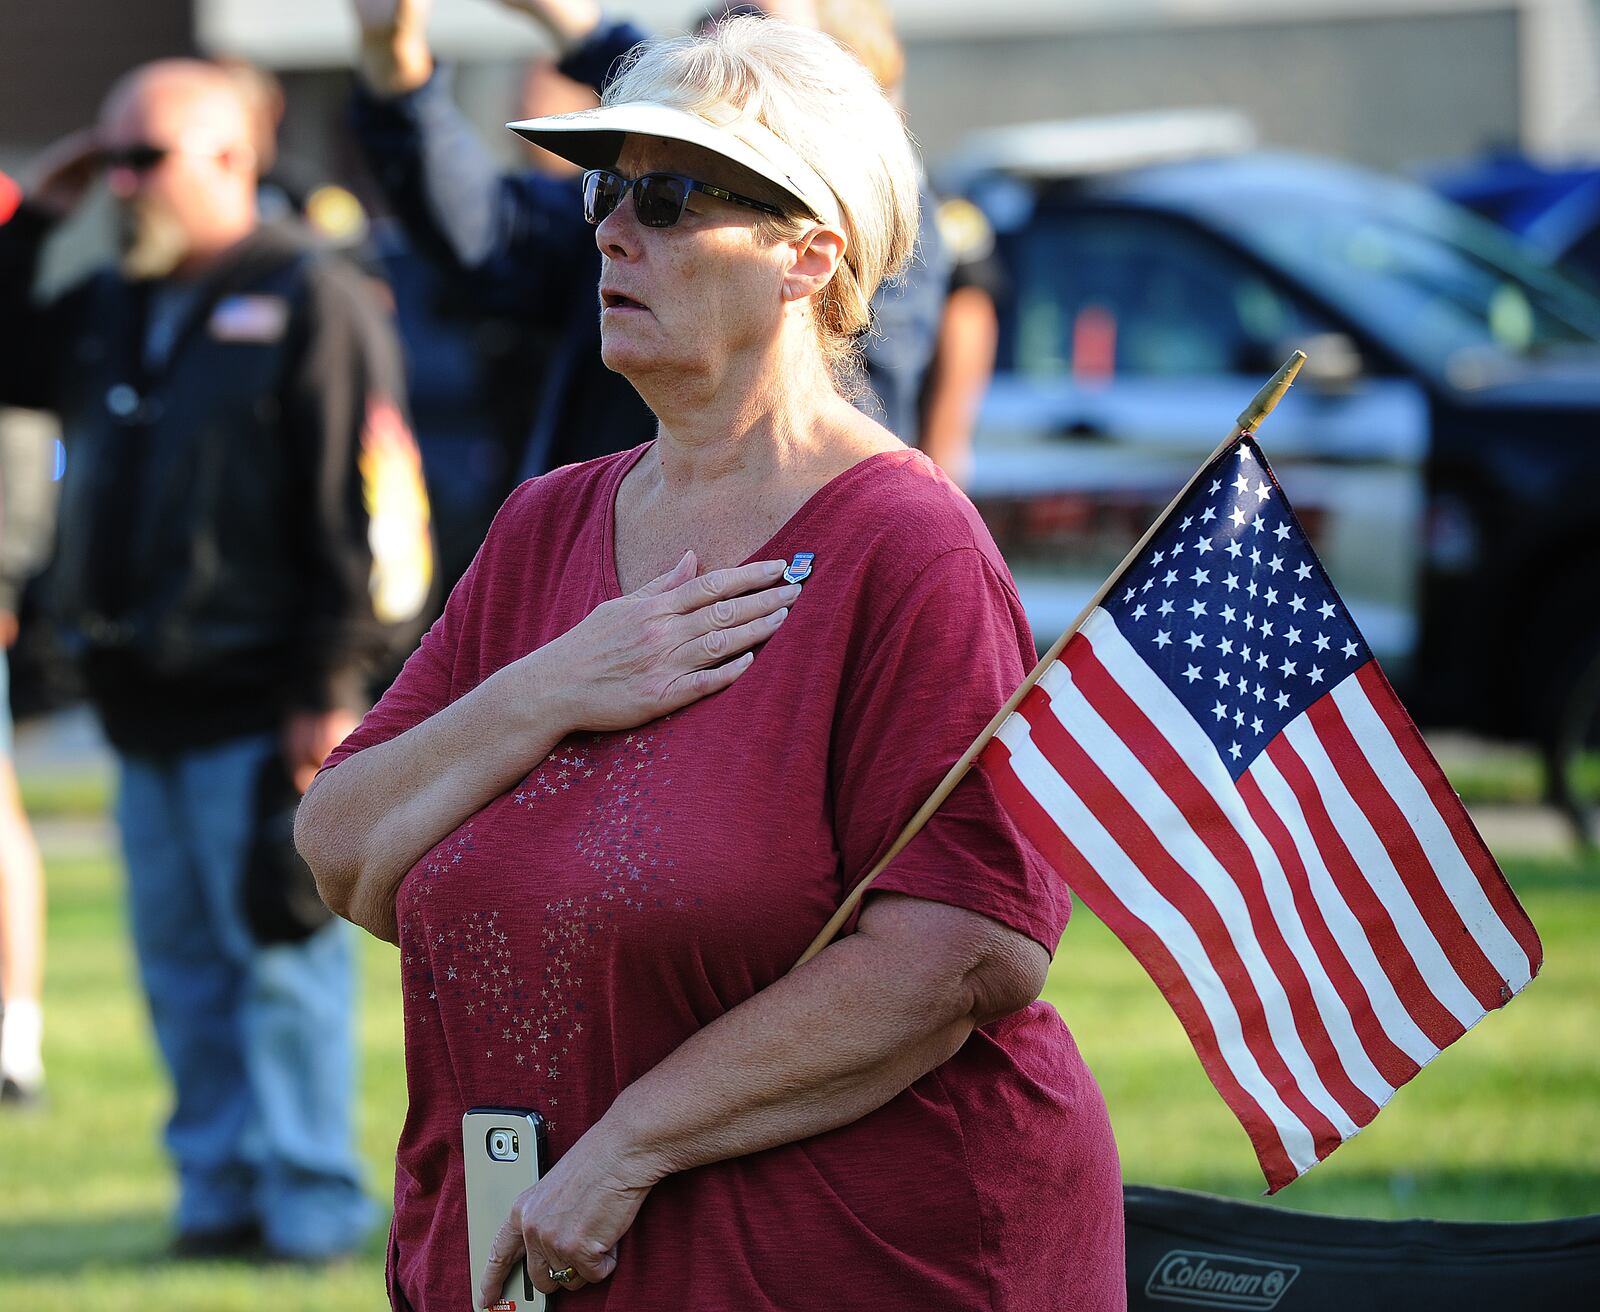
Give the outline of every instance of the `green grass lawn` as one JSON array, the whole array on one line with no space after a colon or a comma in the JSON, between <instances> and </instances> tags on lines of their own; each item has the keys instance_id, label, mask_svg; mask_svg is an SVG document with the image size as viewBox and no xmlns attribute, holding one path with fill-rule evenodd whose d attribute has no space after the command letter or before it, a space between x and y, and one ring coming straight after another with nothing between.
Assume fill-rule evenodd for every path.
<instances>
[{"instance_id":1,"label":"green grass lawn","mask_svg":"<svg viewBox=\"0 0 1600 1312\"><path fill-rule=\"evenodd\" d=\"M1528 1220L1600 1211L1600 1044L1593 1035L1600 1002L1600 861L1506 861L1503 866L1542 937L1546 959L1541 975L1503 1010L1493 1013L1404 1087L1372 1125L1272 1201L1287 1208L1377 1217L1429 1216L1447 1219ZM1046 996L1062 1011L1105 1090L1129 1182L1165 1184L1255 1199L1265 1188L1245 1133L1210 1085L1175 1017L1111 933L1079 904L1055 960Z\"/></svg>"},{"instance_id":2,"label":"green grass lawn","mask_svg":"<svg viewBox=\"0 0 1600 1312\"><path fill-rule=\"evenodd\" d=\"M352 1310L382 1307L381 1234L357 1263L320 1273L225 1264L176 1266L160 1261L173 1189L156 1142L168 1095L135 985L113 864L104 855L47 852L51 895L47 1043L51 1103L42 1114L0 1117L0 1308L40 1312L86 1308L160 1308L167 1312L227 1312L231 1309ZM1530 1219L1600 1210L1600 1045L1593 1037L1600 987L1600 862L1508 863L1508 871L1544 938L1548 963L1541 978L1404 1088L1372 1127L1276 1200L1281 1206L1376 1216ZM1106 929L1080 906L1057 957L1047 994L1065 1015L1106 1090L1129 1181L1172 1184L1246 1197L1258 1197L1263 1186L1245 1135L1208 1084L1181 1030L1154 988ZM404 1102L394 951L369 940L363 946L361 1141L374 1189L385 1194Z\"/></svg>"}]
</instances>

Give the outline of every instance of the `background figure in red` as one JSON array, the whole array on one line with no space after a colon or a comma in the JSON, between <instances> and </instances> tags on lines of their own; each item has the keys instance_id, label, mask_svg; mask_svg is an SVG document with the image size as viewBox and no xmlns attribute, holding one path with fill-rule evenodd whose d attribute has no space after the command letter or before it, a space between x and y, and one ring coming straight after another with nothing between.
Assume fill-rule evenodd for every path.
<instances>
[{"instance_id":1,"label":"background figure in red","mask_svg":"<svg viewBox=\"0 0 1600 1312\"><path fill-rule=\"evenodd\" d=\"M19 410L0 410L0 1010L0 1105L23 1106L35 1104L43 1093L42 1030L42 993L45 947L45 884L40 855L22 803L13 762L9 692L9 651L18 637L19 600L23 584L40 567L48 554L53 528L55 490L50 480L55 451L55 431L47 416Z\"/></svg>"}]
</instances>

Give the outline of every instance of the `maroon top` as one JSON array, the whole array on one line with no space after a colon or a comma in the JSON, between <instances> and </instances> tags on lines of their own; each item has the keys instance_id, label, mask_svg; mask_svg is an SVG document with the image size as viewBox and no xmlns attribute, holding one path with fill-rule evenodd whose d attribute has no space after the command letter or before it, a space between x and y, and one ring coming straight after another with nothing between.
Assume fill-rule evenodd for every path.
<instances>
[{"instance_id":1,"label":"maroon top","mask_svg":"<svg viewBox=\"0 0 1600 1312\"><path fill-rule=\"evenodd\" d=\"M1034 648L1011 578L973 507L922 454L896 451L868 457L821 488L752 560L816 552L815 569L785 624L733 687L631 732L575 735L421 858L398 890L409 1109L398 1147L390 1290L396 1308L454 1312L471 1306L459 1118L472 1105L531 1106L549 1118L551 1156L558 1157L636 1080L700 1028L779 978L1023 677ZM831 1133L666 1178L652 1192L620 1247L617 1271L600 1285L559 1295L560 1306L632 1312L759 1312L763 1309L1104 1309L1124 1306L1121 1195L1117 1155L1101 1095L1055 1010L1040 1002L973 1035L955 1056L876 1112ZM395 684L329 763L407 730L619 594L612 540L616 490L647 447L554 472L520 487L501 510L473 566ZM1053 951L1069 917L1069 894L1000 809L986 779L974 770L874 886L972 909L1018 929Z\"/></svg>"}]
</instances>

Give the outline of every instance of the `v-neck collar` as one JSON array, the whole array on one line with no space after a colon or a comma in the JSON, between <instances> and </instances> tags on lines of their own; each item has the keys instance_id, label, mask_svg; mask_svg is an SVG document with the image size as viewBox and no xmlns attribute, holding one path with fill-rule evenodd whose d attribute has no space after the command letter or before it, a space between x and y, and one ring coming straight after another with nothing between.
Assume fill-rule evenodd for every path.
<instances>
[{"instance_id":1,"label":"v-neck collar","mask_svg":"<svg viewBox=\"0 0 1600 1312\"><path fill-rule=\"evenodd\" d=\"M910 448L872 453L841 471L815 490L799 508L765 541L739 564L747 564L767 558L776 544L793 533L819 510L823 508L851 483L865 475L869 467L887 459L902 460L916 453ZM617 503L621 485L627 476L657 443L652 440L627 453L617 461L602 495L605 519L601 543L601 572L606 600L623 595L616 563L616 533Z\"/></svg>"}]
</instances>

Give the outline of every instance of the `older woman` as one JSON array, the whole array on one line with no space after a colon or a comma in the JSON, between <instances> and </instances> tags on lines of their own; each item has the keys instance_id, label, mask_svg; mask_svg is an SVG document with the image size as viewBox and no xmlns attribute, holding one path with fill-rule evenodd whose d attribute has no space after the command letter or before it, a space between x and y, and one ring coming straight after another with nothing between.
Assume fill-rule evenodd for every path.
<instances>
[{"instance_id":1,"label":"older woman","mask_svg":"<svg viewBox=\"0 0 1600 1312\"><path fill-rule=\"evenodd\" d=\"M734 20L710 34L647 46L611 86L601 109L515 126L588 169L585 198L600 250L604 361L634 383L660 420L654 443L527 483L504 506L471 569L397 682L315 782L301 809L300 842L332 906L400 947L410 1108L399 1146L389 1287L397 1309L459 1309L475 1281L485 1302L524 1253L536 1284L577 1308L729 1310L1110 1307L1122 1305L1121 1195L1115 1150L1100 1094L1058 1016L1037 998L1069 899L998 807L983 776L972 774L879 880L851 932L792 973L790 964L1021 677L1033 647L1009 574L971 506L931 464L852 408L841 393L874 287L907 260L916 223L914 162L900 121L863 68L828 39L777 21ZM487 1273L468 1273L460 1115L477 1104L534 1107L548 1118L554 1167L512 1209Z\"/></svg>"}]
</instances>

